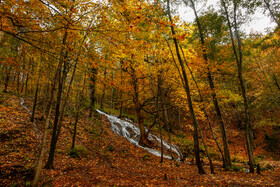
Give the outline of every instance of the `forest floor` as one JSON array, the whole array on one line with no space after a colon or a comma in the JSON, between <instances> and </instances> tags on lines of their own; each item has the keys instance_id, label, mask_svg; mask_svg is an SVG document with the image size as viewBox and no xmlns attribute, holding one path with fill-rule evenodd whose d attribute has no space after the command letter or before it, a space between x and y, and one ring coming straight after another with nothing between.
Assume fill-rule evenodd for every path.
<instances>
[{"instance_id":1,"label":"forest floor","mask_svg":"<svg viewBox=\"0 0 280 187\"><path fill-rule=\"evenodd\" d=\"M216 174L210 174L210 170L206 159L204 159L204 166L207 174L203 175L199 175L195 164L190 162L189 164L165 159L163 163L159 163L160 158L150 154L146 151L130 143L125 139L115 134L111 129L111 127L106 117L95 114L94 118L81 117L78 127L78 131L76 145L76 152L80 155L76 158L72 158L69 154L72 140L74 117L66 116L65 121L57 147L54 164L55 170L43 170L40 186L110 186L114 185L149 186L237 186L280 186L280 162L271 160L262 162L262 170L260 175L247 173L243 170L237 171L225 171L221 166L221 162L214 162ZM30 116L27 110L20 105L20 97L12 94L2 94L0 99L0 186L28 186L31 184L38 155L43 121L38 114L35 123L30 123ZM30 100L26 99L26 106L31 109L32 103ZM237 165L242 168L242 162Z\"/></svg>"}]
</instances>

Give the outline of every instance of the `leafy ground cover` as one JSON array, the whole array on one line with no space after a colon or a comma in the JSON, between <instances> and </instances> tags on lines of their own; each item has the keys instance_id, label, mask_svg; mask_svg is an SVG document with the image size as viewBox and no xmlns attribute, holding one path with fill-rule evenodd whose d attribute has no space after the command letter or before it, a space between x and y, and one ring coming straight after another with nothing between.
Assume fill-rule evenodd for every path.
<instances>
[{"instance_id":1,"label":"leafy ground cover","mask_svg":"<svg viewBox=\"0 0 280 187\"><path fill-rule=\"evenodd\" d=\"M70 150L73 131L73 123L74 119L70 116L65 117L64 127L62 130L55 157L55 170L44 170L40 184L46 186L104 186L117 185L150 186L158 185L165 186L226 186L238 185L245 186L280 186L280 171L279 162L275 161L265 161L261 162L261 175L248 173L243 169L248 166L241 163L236 163L232 171L225 171L221 166L221 162L215 162L215 170L216 174L209 174L210 170L206 159L204 159L204 163L207 173L206 175L198 175L197 168L190 158L188 163L182 163L172 160L166 160L161 164L159 158L129 143L126 139L114 134L106 117L95 114L92 119L82 116L78 126L78 132L75 150L70 154ZM29 115L26 110L20 104L20 97L9 94L1 95L0 114L0 184L3 186L27 186L31 184L39 148L43 122L38 114L35 124L30 122ZM31 108L31 103L27 98L26 106Z\"/></svg>"}]
</instances>

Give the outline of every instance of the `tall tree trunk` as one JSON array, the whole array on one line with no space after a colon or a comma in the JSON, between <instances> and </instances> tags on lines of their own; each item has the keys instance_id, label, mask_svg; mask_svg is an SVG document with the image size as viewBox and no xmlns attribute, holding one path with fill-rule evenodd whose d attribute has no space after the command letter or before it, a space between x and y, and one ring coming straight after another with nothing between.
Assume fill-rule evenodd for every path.
<instances>
[{"instance_id":1,"label":"tall tree trunk","mask_svg":"<svg viewBox=\"0 0 280 187\"><path fill-rule=\"evenodd\" d=\"M90 117L92 117L93 111L95 107L95 101L96 103L95 99L96 101L95 96L96 86L97 70L96 68L92 67L91 70L90 85Z\"/></svg>"},{"instance_id":2,"label":"tall tree trunk","mask_svg":"<svg viewBox=\"0 0 280 187\"><path fill-rule=\"evenodd\" d=\"M31 118L31 122L34 122L35 110L36 110L37 100L38 93L39 87L39 83L41 72L41 61L40 59L39 69L37 81L36 85L35 96L33 106L32 114Z\"/></svg>"},{"instance_id":3,"label":"tall tree trunk","mask_svg":"<svg viewBox=\"0 0 280 187\"><path fill-rule=\"evenodd\" d=\"M20 90L20 71L18 71L17 74L17 91L19 94Z\"/></svg>"},{"instance_id":4,"label":"tall tree trunk","mask_svg":"<svg viewBox=\"0 0 280 187\"><path fill-rule=\"evenodd\" d=\"M25 79L26 75L23 74L22 77L22 84L20 93L23 93L24 88L25 84Z\"/></svg>"},{"instance_id":5,"label":"tall tree trunk","mask_svg":"<svg viewBox=\"0 0 280 187\"><path fill-rule=\"evenodd\" d=\"M198 125L194 111L193 106L188 80L185 68L179 51L179 46L176 38L174 37L173 38L173 40L175 45L177 56L181 67L182 75L183 73L184 84L184 88L186 92L188 101L188 105L190 112L193 124L194 130L193 138L194 140L194 151L196 162L199 172L199 174L205 174L200 158L199 144ZM170 11L170 4L169 0L167 0L167 6L169 19L171 23L171 31L173 36L175 36L176 33L175 32L173 25L173 23Z\"/></svg>"},{"instance_id":6,"label":"tall tree trunk","mask_svg":"<svg viewBox=\"0 0 280 187\"><path fill-rule=\"evenodd\" d=\"M212 97L214 104L215 108L219 123L220 123L220 127L222 136L224 152L224 166L227 170L228 169L232 167L232 165L229 148L228 144L228 140L225 126L220 109L216 95L214 86L212 78L211 73L212 72L208 71L208 78L212 93Z\"/></svg>"},{"instance_id":7,"label":"tall tree trunk","mask_svg":"<svg viewBox=\"0 0 280 187\"><path fill-rule=\"evenodd\" d=\"M52 136L51 141L49 154L47 163L45 167L47 169L54 169L53 163L54 159L54 155L56 146L56 140L58 125L60 112L60 108L62 96L63 90L63 79L60 71L59 75L60 74L58 78L58 88L56 104L55 117L53 127ZM64 75L64 72L63 73Z\"/></svg>"},{"instance_id":8,"label":"tall tree trunk","mask_svg":"<svg viewBox=\"0 0 280 187\"><path fill-rule=\"evenodd\" d=\"M76 117L74 125L74 130L72 140L71 150L73 150L75 146L75 143L77 131L77 126L80 115L81 109L81 105L82 97L84 93L84 90L86 82L86 76L87 78L86 72L85 72L83 84L82 89L82 90L79 94L79 91L77 91L77 98L76 102L77 110L76 108L77 112Z\"/></svg>"},{"instance_id":9,"label":"tall tree trunk","mask_svg":"<svg viewBox=\"0 0 280 187\"><path fill-rule=\"evenodd\" d=\"M158 121L159 126L160 130L161 150L161 156L160 163L163 163L163 160L164 156L163 158L164 152L163 144L162 133L162 128L163 124L162 126L161 121L159 115L160 115L159 113L160 109L159 100L161 93L162 90L161 89L162 80L161 77L161 69L157 77L157 92L156 105L157 109L156 114L159 120Z\"/></svg>"},{"instance_id":10,"label":"tall tree trunk","mask_svg":"<svg viewBox=\"0 0 280 187\"><path fill-rule=\"evenodd\" d=\"M220 109L220 107L216 96L214 84L212 76L212 74L209 67L207 67L208 75L208 79L211 90L212 96L212 98L216 112L220 126L222 136L224 151L224 167L227 169L231 168L232 166L229 149L226 130L225 126ZM205 40L201 24L199 20L195 6L194 0L190 0L191 4L191 8L193 9L195 16L196 22L198 27L200 39L203 49L203 58L206 63L208 63L208 59L205 47Z\"/></svg>"},{"instance_id":11,"label":"tall tree trunk","mask_svg":"<svg viewBox=\"0 0 280 187\"><path fill-rule=\"evenodd\" d=\"M215 135L215 133L212 126L210 118L206 109L205 103L204 105L203 103L203 111L206 117L208 124L210 128L210 130L214 140L221 155L223 163L223 166L225 166L225 161L223 152ZM181 47L182 46L180 46L182 54L183 54L184 60L187 67L197 88L199 94L200 100L200 102L204 102L204 99L201 93L201 89L200 89L196 80L191 69L186 61L186 59L183 51Z\"/></svg>"},{"instance_id":12,"label":"tall tree trunk","mask_svg":"<svg viewBox=\"0 0 280 187\"><path fill-rule=\"evenodd\" d=\"M119 118L122 118L123 114L123 92L121 87L120 89L120 103L121 107L120 105L120 111ZM120 71L122 72L120 72L121 76L120 74L121 81L121 85L123 85L123 62L122 59L120 63L121 63Z\"/></svg>"},{"instance_id":13,"label":"tall tree trunk","mask_svg":"<svg viewBox=\"0 0 280 187\"><path fill-rule=\"evenodd\" d=\"M246 91L245 85L243 77L243 71L242 62L243 58L242 55L241 42L238 29L237 26L237 20L236 15L237 7L236 2L235 0L233 1L234 5L234 24L235 36L237 40L238 44L238 52L237 52L233 34L232 30L232 26L230 20L226 4L224 0L221 0L222 5L224 9L226 17L228 24L232 47L236 61L236 62L238 69L238 77L242 95L245 113L245 132L247 148L249 158L250 172L250 173L254 173L254 165L253 146L252 129L250 119L249 109Z\"/></svg>"},{"instance_id":14,"label":"tall tree trunk","mask_svg":"<svg viewBox=\"0 0 280 187\"><path fill-rule=\"evenodd\" d=\"M38 161L37 165L35 169L35 175L32 184L32 186L38 186L39 181L43 166L43 162L46 150L47 142L47 138L50 125L50 120L52 108L52 103L53 103L57 80L60 72L61 70L60 63L57 68L56 73L53 79L52 85L50 93L50 99L47 107L46 108L46 118L44 126L43 134L42 138L42 142L40 148Z\"/></svg>"},{"instance_id":15,"label":"tall tree trunk","mask_svg":"<svg viewBox=\"0 0 280 187\"><path fill-rule=\"evenodd\" d=\"M51 142L51 146L49 154L48 162L46 166L47 167L53 167L53 165L54 155L57 143L60 133L62 125L64 114L68 101L69 96L72 85L75 75L77 66L81 52L81 48L80 50L74 64L72 76L71 76L67 92L64 100L65 100L62 106L60 114L59 113L59 108L60 102L58 102L57 101L58 116L56 112L54 127L57 126L55 131L53 131L53 134ZM62 77L60 82L59 80L60 86L58 92L58 97L62 98L62 93L64 85L69 69L68 61L67 60L68 56L68 52L66 51L64 56L63 59L64 65ZM83 44L87 36L87 34L86 34L83 39L82 45ZM67 29L66 31L66 36L65 41L67 37ZM59 121L58 119L59 116Z\"/></svg>"},{"instance_id":16,"label":"tall tree trunk","mask_svg":"<svg viewBox=\"0 0 280 187\"><path fill-rule=\"evenodd\" d=\"M166 103L164 91L161 85L160 90L161 105L162 107L162 114L164 122L164 126L168 129L168 136L170 148L169 151L172 158L173 159L172 145L170 132L172 128L172 125L171 127L170 122L168 116L168 112L166 107Z\"/></svg>"},{"instance_id":17,"label":"tall tree trunk","mask_svg":"<svg viewBox=\"0 0 280 187\"><path fill-rule=\"evenodd\" d=\"M25 87L25 94L27 94L28 88L29 74L28 72L26 76Z\"/></svg>"},{"instance_id":18,"label":"tall tree trunk","mask_svg":"<svg viewBox=\"0 0 280 187\"><path fill-rule=\"evenodd\" d=\"M10 78L10 72L8 66L6 66L5 70L6 68L6 76L4 88L3 92L6 93L7 93L9 80Z\"/></svg>"},{"instance_id":19,"label":"tall tree trunk","mask_svg":"<svg viewBox=\"0 0 280 187\"><path fill-rule=\"evenodd\" d=\"M57 130L54 144L55 144L54 148L53 150L55 151L56 146L61 130L63 120L65 111L66 109L67 103L68 105L68 100L70 92L72 85L74 79L77 66L79 58L80 57L78 57L75 62L72 75L69 83L68 89L66 93L66 95L64 99L64 102L62 106L59 120ZM78 121L79 115L78 117L77 115L77 122L74 123L77 123ZM66 74L64 78L63 80L65 80L66 76ZM66 66L65 69L67 69Z\"/></svg>"},{"instance_id":20,"label":"tall tree trunk","mask_svg":"<svg viewBox=\"0 0 280 187\"><path fill-rule=\"evenodd\" d=\"M58 125L60 112L60 108L63 90L64 80L66 73L66 68L63 68L63 72L61 75L62 66L66 67L68 53L65 48L67 37L67 30L66 28L63 40L63 47L61 50L59 62L59 68L60 70L58 76L58 87L56 104L55 117L53 127L51 142L49 154L47 163L45 167L47 169L54 169L53 163L55 150L56 146L56 136Z\"/></svg>"},{"instance_id":21,"label":"tall tree trunk","mask_svg":"<svg viewBox=\"0 0 280 187\"><path fill-rule=\"evenodd\" d=\"M102 111L104 107L104 105L105 94L106 88L105 83L103 83L103 89L101 98L100 107ZM106 68L104 71L104 79L106 77L107 73Z\"/></svg>"},{"instance_id":22,"label":"tall tree trunk","mask_svg":"<svg viewBox=\"0 0 280 187\"><path fill-rule=\"evenodd\" d=\"M138 123L140 131L140 134L139 145L147 146L148 144L148 140L144 125L144 119L142 111L142 106L140 102L139 93L139 84L137 76L136 78L136 73L134 68L132 66L130 67L131 71L131 79L132 79L131 83L133 87L134 95L133 101L135 105L135 110L137 115Z\"/></svg>"},{"instance_id":23,"label":"tall tree trunk","mask_svg":"<svg viewBox=\"0 0 280 187\"><path fill-rule=\"evenodd\" d=\"M79 97L80 97L79 93L77 93L77 98L76 105L77 105L76 109L77 111L74 125L74 129L72 141L71 150L73 150L75 146L76 135L77 129L77 124L79 119L80 111L80 101Z\"/></svg>"},{"instance_id":24,"label":"tall tree trunk","mask_svg":"<svg viewBox=\"0 0 280 187\"><path fill-rule=\"evenodd\" d=\"M111 91L111 103L110 108L113 109L114 109L114 97L115 93L114 86L112 86ZM114 80L114 70L112 73L112 83Z\"/></svg>"},{"instance_id":25,"label":"tall tree trunk","mask_svg":"<svg viewBox=\"0 0 280 187\"><path fill-rule=\"evenodd\" d=\"M209 152L208 147L204 139L201 129L199 127L199 132L204 146L206 154L208 158L211 172L211 174L215 174L214 169L213 163L211 157L211 156Z\"/></svg>"}]
</instances>

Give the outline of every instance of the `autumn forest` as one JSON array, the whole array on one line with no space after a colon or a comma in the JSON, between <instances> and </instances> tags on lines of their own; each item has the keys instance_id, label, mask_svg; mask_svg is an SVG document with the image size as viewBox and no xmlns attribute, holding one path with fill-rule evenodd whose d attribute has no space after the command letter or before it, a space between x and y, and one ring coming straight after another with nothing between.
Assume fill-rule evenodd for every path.
<instances>
[{"instance_id":1,"label":"autumn forest","mask_svg":"<svg viewBox=\"0 0 280 187\"><path fill-rule=\"evenodd\" d=\"M209 5L206 0L0 0L0 186L112 186L116 185L149 186L279 186L280 184L280 10L280 2L276 0L218 0L216 5ZM254 18L257 9L273 23L273 27L264 32L248 32L244 30ZM193 22L184 21L180 7L186 7L193 16Z\"/></svg>"}]
</instances>

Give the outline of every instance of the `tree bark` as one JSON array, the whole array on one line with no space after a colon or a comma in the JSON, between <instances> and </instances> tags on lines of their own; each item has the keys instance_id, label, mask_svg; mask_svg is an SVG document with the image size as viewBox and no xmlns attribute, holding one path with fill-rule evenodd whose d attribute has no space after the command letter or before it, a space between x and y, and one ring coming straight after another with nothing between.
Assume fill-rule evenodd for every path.
<instances>
[{"instance_id":1,"label":"tree bark","mask_svg":"<svg viewBox=\"0 0 280 187\"><path fill-rule=\"evenodd\" d=\"M104 82L103 84L103 89L101 98L100 107L102 111L104 107L104 105L105 94L106 88L105 90L106 87ZM106 77L107 73L106 68L104 71L104 79Z\"/></svg>"},{"instance_id":2,"label":"tree bark","mask_svg":"<svg viewBox=\"0 0 280 187\"><path fill-rule=\"evenodd\" d=\"M115 91L114 86L112 86L111 91L111 103L110 108L113 109L114 109L114 103ZM114 80L114 70L112 73L112 77L111 75L112 79L112 83Z\"/></svg>"},{"instance_id":3,"label":"tree bark","mask_svg":"<svg viewBox=\"0 0 280 187\"><path fill-rule=\"evenodd\" d=\"M37 100L39 87L39 83L41 72L41 62L40 60L39 69L38 76L36 85L35 96L33 106L31 120L31 122L34 122L35 110L36 110Z\"/></svg>"},{"instance_id":4,"label":"tree bark","mask_svg":"<svg viewBox=\"0 0 280 187\"><path fill-rule=\"evenodd\" d=\"M212 98L216 112L220 126L222 136L224 151L224 166L227 170L228 169L232 167L232 165L229 148L228 144L228 140L225 126L220 109L220 107L216 96L214 84L212 76L212 74L209 67L207 67L208 74L208 78L210 89L211 87ZM201 43L205 48L205 39L203 33L203 32L200 21L199 20L195 6L194 0L190 0L192 9L193 9L195 16L196 22L198 26L199 34ZM203 49L203 58L206 63L208 63L208 59L207 54L205 49Z\"/></svg>"},{"instance_id":5,"label":"tree bark","mask_svg":"<svg viewBox=\"0 0 280 187\"><path fill-rule=\"evenodd\" d=\"M6 67L6 76L4 88L3 92L6 93L7 93L9 80L10 78L10 72L7 66Z\"/></svg>"},{"instance_id":6,"label":"tree bark","mask_svg":"<svg viewBox=\"0 0 280 187\"><path fill-rule=\"evenodd\" d=\"M247 148L249 158L250 172L250 173L254 173L254 163L253 148L253 144L252 131L250 119L249 109L246 91L245 85L243 77L242 56L241 42L237 25L236 11L237 9L236 1L235 0L233 1L234 5L234 24L235 36L237 40L238 44L238 52L237 52L233 34L232 29L232 27L229 16L225 1L221 0L222 5L224 9L226 17L228 24L232 47L238 69L238 77L242 95L243 99L244 110L245 116L245 132Z\"/></svg>"},{"instance_id":7,"label":"tree bark","mask_svg":"<svg viewBox=\"0 0 280 187\"><path fill-rule=\"evenodd\" d=\"M161 69L160 72L157 77L158 77L157 82L157 96L156 100L157 114L158 120L159 118L158 122L160 130L161 150L161 156L160 163L163 163L163 159L164 157L163 158L164 152L163 144L162 133L162 126L161 121L159 115L160 115L159 112L160 111L159 98L161 94L162 90L161 89L161 85L162 81L161 76Z\"/></svg>"},{"instance_id":8,"label":"tree bark","mask_svg":"<svg viewBox=\"0 0 280 187\"><path fill-rule=\"evenodd\" d=\"M97 69L95 68L91 68L90 86L90 117L92 117L93 111L95 107L95 101L96 103L95 95L96 83Z\"/></svg>"},{"instance_id":9,"label":"tree bark","mask_svg":"<svg viewBox=\"0 0 280 187\"><path fill-rule=\"evenodd\" d=\"M58 125L60 112L60 108L62 96L63 91L64 79L66 75L66 69L67 68L63 68L63 72L61 75L62 66L64 63L64 67L66 67L67 59L68 54L65 48L67 37L67 30L66 28L63 40L63 47L60 54L59 65L59 71L60 69L58 76L58 88L56 104L55 117L53 127L51 142L49 154L47 163L45 167L47 169L54 169L53 163L55 150L56 146L56 136Z\"/></svg>"},{"instance_id":10,"label":"tree bark","mask_svg":"<svg viewBox=\"0 0 280 187\"><path fill-rule=\"evenodd\" d=\"M38 161L37 165L35 169L35 175L32 184L32 186L38 186L38 185L40 178L41 173L43 168L43 160L45 155L47 143L47 138L50 125L50 120L52 108L53 98L54 100L54 95L56 87L57 80L59 75L59 73L61 70L60 63L57 68L56 73L53 80L52 87L50 93L50 98L48 106L46 108L46 118L43 133L41 146L40 148Z\"/></svg>"},{"instance_id":11,"label":"tree bark","mask_svg":"<svg viewBox=\"0 0 280 187\"><path fill-rule=\"evenodd\" d=\"M77 106L77 112L74 125L74 130L73 134L72 143L71 150L73 150L75 146L76 135L77 129L77 124L79 119L80 111L80 105L79 92L77 95L77 102L76 100Z\"/></svg>"},{"instance_id":12,"label":"tree bark","mask_svg":"<svg viewBox=\"0 0 280 187\"><path fill-rule=\"evenodd\" d=\"M185 68L179 51L179 46L176 38L173 37L173 41L176 49L177 57L179 61L181 68L185 85L184 86L188 99L188 104L192 120L194 129L193 140L194 138L194 151L196 162L197 167L199 171L199 174L205 174L200 158L199 144L198 125L194 111L193 106L188 80ZM167 0L167 8L169 19L171 23L171 31L173 36L176 34L173 25L173 23L170 11L170 4L169 0Z\"/></svg>"},{"instance_id":13,"label":"tree bark","mask_svg":"<svg viewBox=\"0 0 280 187\"><path fill-rule=\"evenodd\" d=\"M135 110L137 115L138 123L140 131L140 134L139 145L146 146L148 146L148 140L144 125L144 119L143 115L142 106L140 102L139 93L139 87L138 78L136 77L136 73L134 68L131 65L130 67L131 71L130 76L131 74L131 83L133 87L134 95L133 101L135 105Z\"/></svg>"},{"instance_id":14,"label":"tree bark","mask_svg":"<svg viewBox=\"0 0 280 187\"><path fill-rule=\"evenodd\" d=\"M211 156L208 150L208 147L204 139L201 129L199 127L199 132L204 146L206 154L208 158L210 166L211 174L215 174L214 169L213 163L211 157Z\"/></svg>"},{"instance_id":15,"label":"tree bark","mask_svg":"<svg viewBox=\"0 0 280 187\"><path fill-rule=\"evenodd\" d=\"M19 94L20 90L20 71L18 71L17 74L17 91Z\"/></svg>"},{"instance_id":16,"label":"tree bark","mask_svg":"<svg viewBox=\"0 0 280 187\"><path fill-rule=\"evenodd\" d=\"M27 94L28 88L29 74L28 72L26 76L25 87L25 94Z\"/></svg>"},{"instance_id":17,"label":"tree bark","mask_svg":"<svg viewBox=\"0 0 280 187\"><path fill-rule=\"evenodd\" d=\"M203 104L203 111L206 117L208 124L210 128L210 130L214 140L221 155L223 163L223 167L225 165L225 161L223 152L215 135L211 122L210 118L207 112L205 104ZM201 93L201 89L200 89L196 80L191 69L190 68L187 62L186 61L184 53L181 47L180 46L181 50L182 54L183 54L184 60L188 69L189 70L193 80L194 81L198 91L200 99L200 102L204 102L204 99Z\"/></svg>"},{"instance_id":18,"label":"tree bark","mask_svg":"<svg viewBox=\"0 0 280 187\"><path fill-rule=\"evenodd\" d=\"M121 87L120 92L120 103L121 107L120 105L120 111L119 118L122 118L123 114L123 92ZM120 78L121 76L121 85L123 85L123 62L122 59L120 63L121 63L120 72L121 70L120 74L121 72Z\"/></svg>"}]
</instances>

